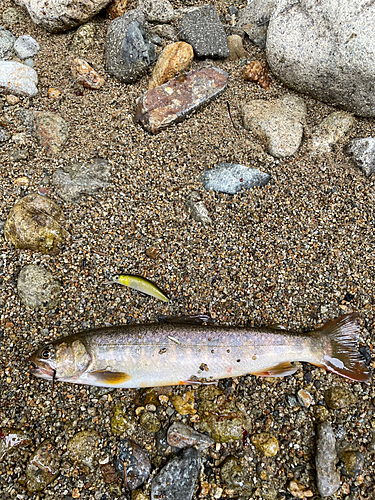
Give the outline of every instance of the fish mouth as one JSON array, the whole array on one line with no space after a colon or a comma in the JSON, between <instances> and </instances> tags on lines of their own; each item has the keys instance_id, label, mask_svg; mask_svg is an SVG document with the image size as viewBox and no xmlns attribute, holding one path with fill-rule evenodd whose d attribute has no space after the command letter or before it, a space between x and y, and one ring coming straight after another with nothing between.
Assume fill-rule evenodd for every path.
<instances>
[{"instance_id":1,"label":"fish mouth","mask_svg":"<svg viewBox=\"0 0 375 500\"><path fill-rule=\"evenodd\" d=\"M33 375L40 378L48 379L52 379L54 375L54 370L50 367L51 366L38 364L34 361L30 358L27 360L30 366L29 368L29 372Z\"/></svg>"}]
</instances>

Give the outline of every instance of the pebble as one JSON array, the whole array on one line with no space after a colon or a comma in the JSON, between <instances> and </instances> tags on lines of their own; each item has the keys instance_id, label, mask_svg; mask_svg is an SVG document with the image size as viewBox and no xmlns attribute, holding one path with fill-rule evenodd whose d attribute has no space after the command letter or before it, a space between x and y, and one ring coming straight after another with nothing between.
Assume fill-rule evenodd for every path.
<instances>
[{"instance_id":1,"label":"pebble","mask_svg":"<svg viewBox=\"0 0 375 500\"><path fill-rule=\"evenodd\" d=\"M76 54L84 56L90 54L94 48L96 33L97 35L97 29L96 25L92 22L88 22L78 28L73 37L71 45L71 51Z\"/></svg>"},{"instance_id":2,"label":"pebble","mask_svg":"<svg viewBox=\"0 0 375 500\"><path fill-rule=\"evenodd\" d=\"M236 457L232 456L227 456L223 462L220 467L220 476L222 480L230 491L231 489L235 495L251 495L253 489L252 485L249 481L249 477L244 468L240 465L239 461Z\"/></svg>"},{"instance_id":3,"label":"pebble","mask_svg":"<svg viewBox=\"0 0 375 500\"><path fill-rule=\"evenodd\" d=\"M198 432L189 426L178 421L176 421L168 428L167 435L167 441L169 445L178 448L185 448L191 446L195 446L199 450L203 450L210 447L214 444L214 440L208 436L204 434Z\"/></svg>"},{"instance_id":4,"label":"pebble","mask_svg":"<svg viewBox=\"0 0 375 500\"><path fill-rule=\"evenodd\" d=\"M162 52L159 57L153 71L152 78L149 84L149 90L163 84L176 76L178 73L183 71L189 67L194 57L194 52L192 46L185 42L178 42L167 45Z\"/></svg>"},{"instance_id":5,"label":"pebble","mask_svg":"<svg viewBox=\"0 0 375 500\"><path fill-rule=\"evenodd\" d=\"M147 69L154 61L156 57L155 48L148 38L142 27L145 22L143 14L137 10L133 10L126 13L122 16L112 21L108 29L106 39L106 71L110 74L114 76L120 81L126 83L132 83L138 80L146 73Z\"/></svg>"},{"instance_id":6,"label":"pebble","mask_svg":"<svg viewBox=\"0 0 375 500\"><path fill-rule=\"evenodd\" d=\"M32 440L30 434L24 431L11 428L0 428L0 462L2 462L6 456L7 456L16 448L21 447L26 447L32 444Z\"/></svg>"},{"instance_id":7,"label":"pebble","mask_svg":"<svg viewBox=\"0 0 375 500\"><path fill-rule=\"evenodd\" d=\"M288 486L288 490L293 496L294 497L302 499L313 497L313 492L306 487L295 479L294 479L289 482Z\"/></svg>"},{"instance_id":8,"label":"pebble","mask_svg":"<svg viewBox=\"0 0 375 500\"><path fill-rule=\"evenodd\" d=\"M35 70L23 64L13 61L0 61L0 93L11 94L21 96L33 97L37 95L38 91L37 87L38 81L38 76Z\"/></svg>"},{"instance_id":9,"label":"pebble","mask_svg":"<svg viewBox=\"0 0 375 500\"><path fill-rule=\"evenodd\" d=\"M365 456L361 452L354 450L346 450L339 453L339 457L345 469L346 474L350 476L355 477L362 474L365 460Z\"/></svg>"},{"instance_id":10,"label":"pebble","mask_svg":"<svg viewBox=\"0 0 375 500\"><path fill-rule=\"evenodd\" d=\"M194 391L189 391L181 396L180 395L174 396L171 400L172 403L177 412L181 415L185 415L194 414L198 412L194 407L195 406Z\"/></svg>"},{"instance_id":11,"label":"pebble","mask_svg":"<svg viewBox=\"0 0 375 500\"><path fill-rule=\"evenodd\" d=\"M69 441L67 445L67 454L69 458L73 461L86 466L92 468L96 457L99 435L96 431L90 430L84 430L74 435Z\"/></svg>"},{"instance_id":12,"label":"pebble","mask_svg":"<svg viewBox=\"0 0 375 500\"><path fill-rule=\"evenodd\" d=\"M31 58L36 56L40 51L40 47L37 41L33 39L30 35L23 35L18 37L14 45L14 50L16 54L19 59L23 60Z\"/></svg>"},{"instance_id":13,"label":"pebble","mask_svg":"<svg viewBox=\"0 0 375 500\"><path fill-rule=\"evenodd\" d=\"M337 111L327 116L316 129L312 136L310 149L313 154L322 154L331 152L334 145L344 138L348 134L355 124L355 119L353 115L343 111Z\"/></svg>"},{"instance_id":14,"label":"pebble","mask_svg":"<svg viewBox=\"0 0 375 500\"><path fill-rule=\"evenodd\" d=\"M30 264L23 267L19 274L17 282L17 292L22 303L26 306L32 309L52 309L56 308L60 300L61 290L60 283L56 280L51 272L41 266L33 264Z\"/></svg>"},{"instance_id":15,"label":"pebble","mask_svg":"<svg viewBox=\"0 0 375 500\"><path fill-rule=\"evenodd\" d=\"M160 25L152 26L151 31L154 35L170 41L175 42L178 40L177 31L175 27L167 24L164 24Z\"/></svg>"},{"instance_id":16,"label":"pebble","mask_svg":"<svg viewBox=\"0 0 375 500\"><path fill-rule=\"evenodd\" d=\"M174 10L172 4L167 0L139 0L138 5L138 9L142 11L145 16L146 20L150 22L155 22L168 23L174 19Z\"/></svg>"},{"instance_id":17,"label":"pebble","mask_svg":"<svg viewBox=\"0 0 375 500\"><path fill-rule=\"evenodd\" d=\"M6 95L6 100L7 104L12 106L18 104L20 102L20 98L17 96L13 95L9 94L11 95Z\"/></svg>"},{"instance_id":18,"label":"pebble","mask_svg":"<svg viewBox=\"0 0 375 500\"><path fill-rule=\"evenodd\" d=\"M172 454L174 455L180 451L180 448L175 447L170 445L169 444L167 440L167 428L162 428L155 436L155 441L156 449L159 455L162 456L167 456Z\"/></svg>"},{"instance_id":19,"label":"pebble","mask_svg":"<svg viewBox=\"0 0 375 500\"><path fill-rule=\"evenodd\" d=\"M27 489L30 493L42 490L56 478L59 473L60 465L60 461L55 448L50 441L44 441L35 451L30 458L26 468L26 483Z\"/></svg>"},{"instance_id":20,"label":"pebble","mask_svg":"<svg viewBox=\"0 0 375 500\"><path fill-rule=\"evenodd\" d=\"M340 476L336 469L337 456L336 449L336 441L332 427L328 422L322 422L317 425L316 448L316 455L315 459L317 479L317 486L319 493L323 496L329 496L334 494L340 487Z\"/></svg>"},{"instance_id":21,"label":"pebble","mask_svg":"<svg viewBox=\"0 0 375 500\"><path fill-rule=\"evenodd\" d=\"M314 400L311 394L307 391L303 389L300 389L297 394L298 400L303 407L309 408L313 403L314 405Z\"/></svg>"},{"instance_id":22,"label":"pebble","mask_svg":"<svg viewBox=\"0 0 375 500\"><path fill-rule=\"evenodd\" d=\"M54 99L60 99L61 95L62 97L62 93L59 89L53 88L49 88L47 94L49 98Z\"/></svg>"},{"instance_id":23,"label":"pebble","mask_svg":"<svg viewBox=\"0 0 375 500\"><path fill-rule=\"evenodd\" d=\"M251 421L244 408L237 407L234 401L225 397L221 390L213 386L204 386L198 390L200 401L198 408L199 421L197 422L196 427L200 432L207 433L218 443L225 443L233 441L241 440L245 429L248 433L251 428Z\"/></svg>"},{"instance_id":24,"label":"pebble","mask_svg":"<svg viewBox=\"0 0 375 500\"><path fill-rule=\"evenodd\" d=\"M113 20L124 15L127 9L129 2L129 0L112 0L107 7L106 12L107 17Z\"/></svg>"},{"instance_id":25,"label":"pebble","mask_svg":"<svg viewBox=\"0 0 375 500\"><path fill-rule=\"evenodd\" d=\"M75 164L67 165L61 168L56 169L52 177L52 182L56 189L57 193L64 201L72 203L77 202L84 197L95 193L102 189L110 186L111 182L111 165L105 160L100 158L96 158L89 162L81 164Z\"/></svg>"},{"instance_id":26,"label":"pebble","mask_svg":"<svg viewBox=\"0 0 375 500\"><path fill-rule=\"evenodd\" d=\"M296 96L288 95L272 102L261 100L255 100L243 106L242 111L243 124L246 129L251 130L266 142L268 151L273 157L280 158L291 156L295 154L301 144L303 133L303 125L306 115L306 106L302 98Z\"/></svg>"},{"instance_id":27,"label":"pebble","mask_svg":"<svg viewBox=\"0 0 375 500\"><path fill-rule=\"evenodd\" d=\"M182 77L177 77L162 85L152 89L147 92L139 99L135 115L135 121L144 127L148 131L154 134L167 127L183 120L191 113L217 97L224 91L227 85L228 77L227 73L216 68L203 68L205 69L191 71Z\"/></svg>"},{"instance_id":28,"label":"pebble","mask_svg":"<svg viewBox=\"0 0 375 500\"><path fill-rule=\"evenodd\" d=\"M351 155L355 165L362 169L366 176L370 176L371 174L375 173L375 137L367 137L365 138L358 138L351 140L347 149L347 153Z\"/></svg>"},{"instance_id":29,"label":"pebble","mask_svg":"<svg viewBox=\"0 0 375 500\"><path fill-rule=\"evenodd\" d=\"M17 248L28 249L35 251L39 251L45 254L57 254L66 240L69 234L64 228L65 222L65 218L61 209L57 204L45 196L33 193L19 200L12 209L9 214L4 229L4 233L5 239Z\"/></svg>"},{"instance_id":30,"label":"pebble","mask_svg":"<svg viewBox=\"0 0 375 500\"><path fill-rule=\"evenodd\" d=\"M151 468L151 463L146 452L136 444L128 439L124 439L119 441L117 445L117 454L115 460L115 466L119 475L125 482L126 487L131 490L135 490L147 480L150 474ZM126 470L126 481L125 479L124 470Z\"/></svg>"},{"instance_id":31,"label":"pebble","mask_svg":"<svg viewBox=\"0 0 375 500\"><path fill-rule=\"evenodd\" d=\"M5 128L0 127L0 142L4 142L9 140L10 136L9 135L4 129Z\"/></svg>"},{"instance_id":32,"label":"pebble","mask_svg":"<svg viewBox=\"0 0 375 500\"><path fill-rule=\"evenodd\" d=\"M35 131L40 143L43 148L45 154L50 155L55 155L59 153L68 139L68 124L61 116L55 113L47 112L37 112L35 116Z\"/></svg>"},{"instance_id":33,"label":"pebble","mask_svg":"<svg viewBox=\"0 0 375 500\"><path fill-rule=\"evenodd\" d=\"M12 53L16 38L9 30L7 30L2 26L0 26L0 60L4 60L9 58Z\"/></svg>"},{"instance_id":34,"label":"pebble","mask_svg":"<svg viewBox=\"0 0 375 500\"><path fill-rule=\"evenodd\" d=\"M264 187L271 179L270 175L255 168L246 167L245 165L230 163L218 163L216 167L205 171L202 176L203 183L206 190L212 190L229 194L235 194L242 190L248 190L254 187Z\"/></svg>"},{"instance_id":35,"label":"pebble","mask_svg":"<svg viewBox=\"0 0 375 500\"><path fill-rule=\"evenodd\" d=\"M140 423L145 430L149 432L154 434L160 431L161 427L161 423L157 416L154 413L150 412L146 412L141 415L140 419Z\"/></svg>"},{"instance_id":36,"label":"pebble","mask_svg":"<svg viewBox=\"0 0 375 500\"><path fill-rule=\"evenodd\" d=\"M268 91L270 90L270 86L271 80L269 76L269 70L267 62L263 60L259 61L253 61L248 64L244 70L244 81L253 81L258 83L258 85Z\"/></svg>"},{"instance_id":37,"label":"pebble","mask_svg":"<svg viewBox=\"0 0 375 500\"><path fill-rule=\"evenodd\" d=\"M313 407L315 419L316 418L319 421L323 421L328 419L330 415L329 411L325 406L321 405L316 405Z\"/></svg>"},{"instance_id":38,"label":"pebble","mask_svg":"<svg viewBox=\"0 0 375 500\"><path fill-rule=\"evenodd\" d=\"M244 58L246 58L249 56L248 52L244 49L242 37L238 35L230 35L227 39L228 46L230 51L229 60L236 60Z\"/></svg>"},{"instance_id":39,"label":"pebble","mask_svg":"<svg viewBox=\"0 0 375 500\"><path fill-rule=\"evenodd\" d=\"M10 7L10 8L5 9L3 13L2 18L3 23L10 26L22 23L26 21L26 16L23 10L22 9Z\"/></svg>"},{"instance_id":40,"label":"pebble","mask_svg":"<svg viewBox=\"0 0 375 500\"><path fill-rule=\"evenodd\" d=\"M52 2L42 2L39 0L16 0L19 5L26 8L33 22L51 32L55 33L67 30L84 23L92 18L108 4L109 0L86 0L83 8L80 0L55 0Z\"/></svg>"},{"instance_id":41,"label":"pebble","mask_svg":"<svg viewBox=\"0 0 375 500\"><path fill-rule=\"evenodd\" d=\"M196 8L186 13L182 18L179 27L179 36L180 40L184 40L192 46L197 57L225 58L230 56L230 51L228 45L227 36L215 8L212 4L207 4Z\"/></svg>"},{"instance_id":42,"label":"pebble","mask_svg":"<svg viewBox=\"0 0 375 500\"><path fill-rule=\"evenodd\" d=\"M276 456L279 450L279 445L278 441L275 436L269 433L263 432L265 433L261 433L252 435L250 439L252 443L260 453L267 457L271 457Z\"/></svg>"},{"instance_id":43,"label":"pebble","mask_svg":"<svg viewBox=\"0 0 375 500\"><path fill-rule=\"evenodd\" d=\"M200 194L196 191L191 192L186 201L186 206L190 213L190 217L196 221L201 222L204 226L208 226L212 224L211 218L209 217L209 213L204 203L201 199Z\"/></svg>"},{"instance_id":44,"label":"pebble","mask_svg":"<svg viewBox=\"0 0 375 500\"><path fill-rule=\"evenodd\" d=\"M161 498L164 500L191 500L193 496L196 482L198 477L200 465L200 459L198 451L194 448L189 448L173 459L165 466L153 480L151 486L151 500L156 500Z\"/></svg>"},{"instance_id":45,"label":"pebble","mask_svg":"<svg viewBox=\"0 0 375 500\"><path fill-rule=\"evenodd\" d=\"M73 62L71 68L73 77L75 81L81 84L85 87L91 89L98 89L102 87L105 82L104 78L97 73L86 61L82 59L76 58Z\"/></svg>"},{"instance_id":46,"label":"pebble","mask_svg":"<svg viewBox=\"0 0 375 500\"><path fill-rule=\"evenodd\" d=\"M356 402L356 398L354 394L347 388L343 386L333 386L325 391L324 395L325 401L328 407L335 410L341 409L351 405Z\"/></svg>"},{"instance_id":47,"label":"pebble","mask_svg":"<svg viewBox=\"0 0 375 500\"><path fill-rule=\"evenodd\" d=\"M133 421L131 417L126 410L125 411L119 403L113 407L110 423L111 430L113 434L121 434L134 427Z\"/></svg>"}]
</instances>

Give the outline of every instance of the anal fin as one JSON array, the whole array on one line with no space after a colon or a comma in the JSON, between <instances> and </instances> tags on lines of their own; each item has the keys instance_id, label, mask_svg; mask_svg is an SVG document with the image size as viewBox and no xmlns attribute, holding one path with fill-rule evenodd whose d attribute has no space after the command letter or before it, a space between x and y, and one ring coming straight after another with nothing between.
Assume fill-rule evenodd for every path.
<instances>
[{"instance_id":1,"label":"anal fin","mask_svg":"<svg viewBox=\"0 0 375 500\"><path fill-rule=\"evenodd\" d=\"M290 362L285 362L260 370L256 372L252 372L250 373L257 376L266 377L282 377L290 375L296 372L298 368Z\"/></svg>"},{"instance_id":2,"label":"anal fin","mask_svg":"<svg viewBox=\"0 0 375 500\"><path fill-rule=\"evenodd\" d=\"M108 371L110 370L99 370L91 372L90 374L98 383L105 384L112 386L118 385L124 383L132 378L130 375L124 372Z\"/></svg>"}]
</instances>

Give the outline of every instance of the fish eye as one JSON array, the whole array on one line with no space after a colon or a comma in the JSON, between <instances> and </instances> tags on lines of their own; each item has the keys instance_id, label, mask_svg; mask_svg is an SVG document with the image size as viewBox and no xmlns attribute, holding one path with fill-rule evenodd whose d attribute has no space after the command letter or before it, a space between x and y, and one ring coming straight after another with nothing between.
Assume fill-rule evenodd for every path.
<instances>
[{"instance_id":1,"label":"fish eye","mask_svg":"<svg viewBox=\"0 0 375 500\"><path fill-rule=\"evenodd\" d=\"M41 355L43 359L49 359L51 354L51 353L50 349L47 348L42 351Z\"/></svg>"},{"instance_id":2,"label":"fish eye","mask_svg":"<svg viewBox=\"0 0 375 500\"><path fill-rule=\"evenodd\" d=\"M118 280L119 279L119 275L114 275L113 278L113 280Z\"/></svg>"}]
</instances>

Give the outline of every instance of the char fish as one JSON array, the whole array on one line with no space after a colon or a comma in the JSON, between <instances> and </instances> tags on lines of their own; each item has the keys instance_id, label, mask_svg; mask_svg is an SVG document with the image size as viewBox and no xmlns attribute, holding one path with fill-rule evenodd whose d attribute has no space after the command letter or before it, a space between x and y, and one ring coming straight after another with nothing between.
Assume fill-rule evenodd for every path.
<instances>
[{"instance_id":1,"label":"char fish","mask_svg":"<svg viewBox=\"0 0 375 500\"><path fill-rule=\"evenodd\" d=\"M292 374L297 370L292 361L305 361L350 379L363 382L371 381L371 373L356 348L359 329L358 313L352 313L341 317L310 333L293 333L277 328L243 328L173 323L144 324L93 329L59 339L38 349L29 359L32 374L41 378L72 383L108 387L133 388L178 385L200 382L207 383L215 380L252 374L265 377L281 377Z\"/></svg>"}]
</instances>

